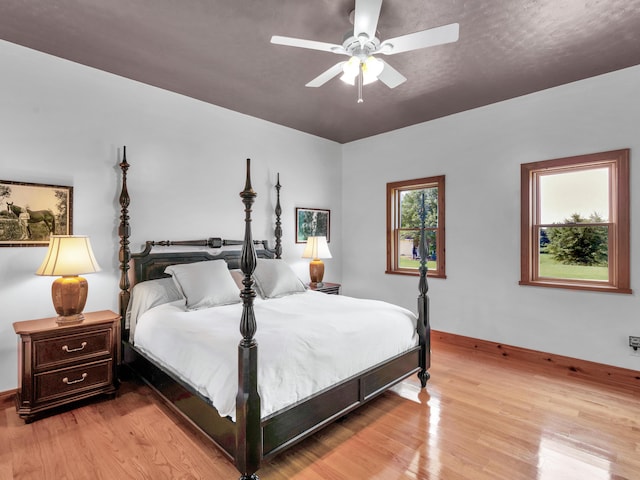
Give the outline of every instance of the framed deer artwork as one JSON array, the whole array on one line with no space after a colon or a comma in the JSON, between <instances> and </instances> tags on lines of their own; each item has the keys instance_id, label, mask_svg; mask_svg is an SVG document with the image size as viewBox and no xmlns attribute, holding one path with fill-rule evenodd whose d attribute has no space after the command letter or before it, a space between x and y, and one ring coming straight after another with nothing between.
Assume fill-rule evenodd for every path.
<instances>
[{"instance_id":1,"label":"framed deer artwork","mask_svg":"<svg viewBox=\"0 0 640 480\"><path fill-rule=\"evenodd\" d=\"M68 186L28 183L0 180L0 246L48 246L50 235L69 235L73 233L72 227L73 187Z\"/></svg>"}]
</instances>

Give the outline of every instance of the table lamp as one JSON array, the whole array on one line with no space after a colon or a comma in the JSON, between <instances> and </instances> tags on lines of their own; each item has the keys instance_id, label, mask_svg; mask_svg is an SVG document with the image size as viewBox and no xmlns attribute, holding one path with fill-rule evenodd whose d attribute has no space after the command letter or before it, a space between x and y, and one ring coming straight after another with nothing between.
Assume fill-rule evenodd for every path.
<instances>
[{"instance_id":1,"label":"table lamp","mask_svg":"<svg viewBox=\"0 0 640 480\"><path fill-rule=\"evenodd\" d=\"M316 286L323 286L322 282L324 274L324 264L321 258L333 258L328 247L326 236L312 236L307 239L306 246L303 253L302 258L311 258L310 267L309 265L311 283Z\"/></svg>"},{"instance_id":2,"label":"table lamp","mask_svg":"<svg viewBox=\"0 0 640 480\"><path fill-rule=\"evenodd\" d=\"M86 302L88 291L88 284L85 278L77 275L97 272L101 270L92 251L90 241L87 236L58 235L51 235L48 252L42 264L36 272L37 275L62 277L55 280L52 285L52 296L54 307L58 315L57 324L79 323L83 321L84 317L82 313Z\"/></svg>"}]
</instances>

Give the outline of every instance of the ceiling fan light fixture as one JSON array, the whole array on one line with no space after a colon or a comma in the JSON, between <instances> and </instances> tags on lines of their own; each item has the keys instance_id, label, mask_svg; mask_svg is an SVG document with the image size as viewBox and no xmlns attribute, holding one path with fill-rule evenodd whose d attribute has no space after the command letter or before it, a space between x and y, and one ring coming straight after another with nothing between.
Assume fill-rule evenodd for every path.
<instances>
[{"instance_id":1,"label":"ceiling fan light fixture","mask_svg":"<svg viewBox=\"0 0 640 480\"><path fill-rule=\"evenodd\" d=\"M358 76L352 77L348 77L347 75L343 74L340 78L343 82L347 84L352 86L356 85L356 83ZM367 85L372 83L378 80L377 77L365 76L363 78L363 85Z\"/></svg>"},{"instance_id":2,"label":"ceiling fan light fixture","mask_svg":"<svg viewBox=\"0 0 640 480\"><path fill-rule=\"evenodd\" d=\"M344 73L343 77L351 78L351 82L358 76L360 68L360 58L356 56L351 56L349 60L345 62L342 68Z\"/></svg>"},{"instance_id":3,"label":"ceiling fan light fixture","mask_svg":"<svg viewBox=\"0 0 640 480\"><path fill-rule=\"evenodd\" d=\"M340 78L342 81L350 85L354 85L359 74L360 68L362 68L363 78L363 85L371 84L377 80L384 67L384 62L372 56L367 57L363 63L358 56L352 56L343 66L343 74Z\"/></svg>"},{"instance_id":4,"label":"ceiling fan light fixture","mask_svg":"<svg viewBox=\"0 0 640 480\"><path fill-rule=\"evenodd\" d=\"M355 85L355 78L357 78L357 76L355 77L348 76L345 74L343 74L340 78L340 80L349 85Z\"/></svg>"},{"instance_id":5,"label":"ceiling fan light fixture","mask_svg":"<svg viewBox=\"0 0 640 480\"><path fill-rule=\"evenodd\" d=\"M365 82L367 77L368 76L377 79L381 73L384 67L384 62L372 56L368 56L363 65L363 71L365 78Z\"/></svg>"}]
</instances>

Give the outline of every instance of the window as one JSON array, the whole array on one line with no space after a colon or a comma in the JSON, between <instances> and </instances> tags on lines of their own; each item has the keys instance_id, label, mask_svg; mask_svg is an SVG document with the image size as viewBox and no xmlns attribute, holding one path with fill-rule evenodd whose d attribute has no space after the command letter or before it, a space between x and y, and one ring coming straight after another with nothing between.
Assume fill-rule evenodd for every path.
<instances>
[{"instance_id":1,"label":"window","mask_svg":"<svg viewBox=\"0 0 640 480\"><path fill-rule=\"evenodd\" d=\"M445 176L440 176L397 182L387 183L387 268L386 273L417 275L420 261L419 254L419 246L421 222L419 213L421 209L423 198L426 211L425 232L426 242L428 275L445 278L445 237L444 233L445 217L444 201L445 195Z\"/></svg>"},{"instance_id":2,"label":"window","mask_svg":"<svg viewBox=\"0 0 640 480\"><path fill-rule=\"evenodd\" d=\"M531 285L624 293L630 293L629 214L629 149L530 163L521 165L521 285Z\"/></svg>"}]
</instances>

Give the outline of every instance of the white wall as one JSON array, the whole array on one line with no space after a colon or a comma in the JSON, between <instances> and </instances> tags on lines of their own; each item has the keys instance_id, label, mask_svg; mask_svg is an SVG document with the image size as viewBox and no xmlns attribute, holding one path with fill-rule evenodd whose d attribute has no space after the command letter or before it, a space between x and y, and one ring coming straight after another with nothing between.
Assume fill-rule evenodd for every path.
<instances>
[{"instance_id":1,"label":"white wall","mask_svg":"<svg viewBox=\"0 0 640 480\"><path fill-rule=\"evenodd\" d=\"M640 153L640 66L627 69L347 144L343 149L343 233L345 240L343 251L343 289L346 294L384 299L415 310L417 278L385 274L385 186L386 182L446 174L446 255L447 279L430 279L431 321L434 329L617 366L640 370L640 357L630 355L627 335L640 335L640 273L638 268L640 245L640 173L636 158ZM633 295L609 294L525 286L519 286L520 163L631 147L631 243Z\"/></svg>"},{"instance_id":2,"label":"white wall","mask_svg":"<svg viewBox=\"0 0 640 480\"><path fill-rule=\"evenodd\" d=\"M145 240L196 239L213 236L241 239L244 231L244 214L239 192L244 188L245 158L252 158L253 187L259 193L254 207L253 238L273 240L273 209L276 172L281 172L284 240L284 256L304 280L308 282L308 262L301 259L303 245L294 244L294 211L296 207L331 208L333 238L341 239L341 146L335 143L11 44L0 40L0 179L74 186L74 233L89 235L102 272L88 276L89 296L85 311L117 308L119 274L118 265L118 235L121 146L126 145L130 166L128 187L131 195L132 250L137 251ZM12 322L54 315L49 289L54 278L34 276L47 248L0 247L0 392L17 387L17 341ZM327 280L341 281L340 241L330 242L334 258L327 261Z\"/></svg>"}]
</instances>

